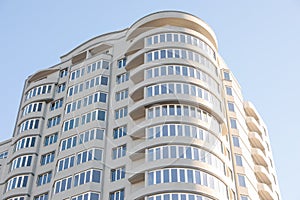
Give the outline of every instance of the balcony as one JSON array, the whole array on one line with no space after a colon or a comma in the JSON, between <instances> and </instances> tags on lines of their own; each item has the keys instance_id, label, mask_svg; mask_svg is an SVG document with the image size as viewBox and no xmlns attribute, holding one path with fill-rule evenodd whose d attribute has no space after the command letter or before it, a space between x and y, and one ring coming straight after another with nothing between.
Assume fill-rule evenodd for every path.
<instances>
[{"instance_id":1,"label":"balcony","mask_svg":"<svg viewBox=\"0 0 300 200\"><path fill-rule=\"evenodd\" d=\"M131 174L131 175L128 179L128 180L131 184L135 184L139 182L145 181L145 172L141 171L143 172L139 172Z\"/></svg>"},{"instance_id":2,"label":"balcony","mask_svg":"<svg viewBox=\"0 0 300 200\"><path fill-rule=\"evenodd\" d=\"M199 107L209 112L210 113L220 121L224 120L223 119L223 114L219 106L208 101L202 98L184 94L161 94L163 95L159 95L151 97L146 98L139 101L129 108L129 114L133 120L137 120L143 117L145 117L145 109L151 105L167 103L165 104L178 104L191 105L195 107Z\"/></svg>"},{"instance_id":3,"label":"balcony","mask_svg":"<svg viewBox=\"0 0 300 200\"><path fill-rule=\"evenodd\" d=\"M257 165L255 165L254 168L254 172L256 176L259 181L259 182L264 183L268 185L272 184L271 183L271 181L269 173L265 167Z\"/></svg>"},{"instance_id":4,"label":"balcony","mask_svg":"<svg viewBox=\"0 0 300 200\"><path fill-rule=\"evenodd\" d=\"M273 193L269 186L263 183L258 183L258 191L259 195L262 200L274 200L275 198L273 197Z\"/></svg>"},{"instance_id":5,"label":"balcony","mask_svg":"<svg viewBox=\"0 0 300 200\"><path fill-rule=\"evenodd\" d=\"M244 101L243 107L244 105L244 109L247 115L248 116L253 117L258 121L259 121L259 117L260 118L258 113L256 109L252 103L247 101L245 103Z\"/></svg>"},{"instance_id":6,"label":"balcony","mask_svg":"<svg viewBox=\"0 0 300 200\"><path fill-rule=\"evenodd\" d=\"M253 159L256 164L259 165L266 167L268 167L268 164L267 159L264 153L260 149L256 148L252 148L251 153Z\"/></svg>"},{"instance_id":7,"label":"balcony","mask_svg":"<svg viewBox=\"0 0 300 200\"><path fill-rule=\"evenodd\" d=\"M262 128L258 122L254 117L247 117L246 120L247 127L248 127L250 131L259 133L261 136L263 132L264 132Z\"/></svg>"},{"instance_id":8,"label":"balcony","mask_svg":"<svg viewBox=\"0 0 300 200\"><path fill-rule=\"evenodd\" d=\"M250 143L252 147L262 149L260 150L265 151L265 149L264 142L262 137L259 133L255 132L249 132L248 136Z\"/></svg>"}]
</instances>

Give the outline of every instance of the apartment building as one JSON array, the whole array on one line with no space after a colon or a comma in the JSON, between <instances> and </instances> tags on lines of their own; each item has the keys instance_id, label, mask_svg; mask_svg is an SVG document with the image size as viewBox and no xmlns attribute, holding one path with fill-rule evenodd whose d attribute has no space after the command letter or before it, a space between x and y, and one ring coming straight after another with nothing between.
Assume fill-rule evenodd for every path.
<instances>
[{"instance_id":1,"label":"apartment building","mask_svg":"<svg viewBox=\"0 0 300 200\"><path fill-rule=\"evenodd\" d=\"M52 67L41 70L29 76L25 82L14 132L12 138L0 144L0 199L9 200L185 200L281 200L270 144L268 131L262 119L252 103L244 100L238 82L219 54L217 40L213 31L207 24L197 17L187 13L175 11L162 11L145 16L126 29L101 35L91 39L80 45L61 57L61 62Z\"/></svg>"}]
</instances>

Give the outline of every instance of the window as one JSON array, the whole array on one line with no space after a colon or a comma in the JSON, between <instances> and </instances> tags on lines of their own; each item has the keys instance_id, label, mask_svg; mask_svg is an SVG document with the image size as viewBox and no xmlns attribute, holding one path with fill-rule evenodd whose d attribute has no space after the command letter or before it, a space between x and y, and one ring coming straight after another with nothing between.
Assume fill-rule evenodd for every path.
<instances>
[{"instance_id":1,"label":"window","mask_svg":"<svg viewBox=\"0 0 300 200\"><path fill-rule=\"evenodd\" d=\"M66 131L71 130L78 127L79 126L79 122L80 118L78 117L76 118L74 118L64 122L63 129L63 131Z\"/></svg>"},{"instance_id":2,"label":"window","mask_svg":"<svg viewBox=\"0 0 300 200\"><path fill-rule=\"evenodd\" d=\"M110 63L108 61L102 60L102 64L101 68L104 69L109 69Z\"/></svg>"},{"instance_id":3,"label":"window","mask_svg":"<svg viewBox=\"0 0 300 200\"><path fill-rule=\"evenodd\" d=\"M35 96L41 95L43 94L47 94L51 92L51 87L53 86L49 85L42 85L44 86L39 86L32 89L27 92L26 96L26 100L27 100Z\"/></svg>"},{"instance_id":4,"label":"window","mask_svg":"<svg viewBox=\"0 0 300 200\"><path fill-rule=\"evenodd\" d=\"M196 126L187 125L181 124L165 124L163 125L156 126L147 128L147 139L150 140L156 138L163 137L180 136L191 137L193 138L202 140L208 143L214 144L218 149L221 145L220 141L214 135L207 131L203 129Z\"/></svg>"},{"instance_id":5,"label":"window","mask_svg":"<svg viewBox=\"0 0 300 200\"><path fill-rule=\"evenodd\" d=\"M125 82L129 80L129 72L121 74L116 77L117 84L120 84Z\"/></svg>"},{"instance_id":6,"label":"window","mask_svg":"<svg viewBox=\"0 0 300 200\"><path fill-rule=\"evenodd\" d=\"M173 145L169 145L167 146L162 146L151 148L148 149L147 153L148 161L152 162L151 161L163 159L168 159L175 158L195 160L205 163L206 163L217 169L221 173L225 174L224 167L224 163L217 157L213 154L205 150L199 148L187 146L178 145L178 146Z\"/></svg>"},{"instance_id":7,"label":"window","mask_svg":"<svg viewBox=\"0 0 300 200\"><path fill-rule=\"evenodd\" d=\"M22 156L15 158L12 162L11 167L11 171L18 168L31 166L32 158L31 154L30 156L28 155L24 155L26 156Z\"/></svg>"},{"instance_id":8,"label":"window","mask_svg":"<svg viewBox=\"0 0 300 200\"><path fill-rule=\"evenodd\" d=\"M239 137L237 136L232 136L233 141L233 145L236 147L240 147Z\"/></svg>"},{"instance_id":9,"label":"window","mask_svg":"<svg viewBox=\"0 0 300 200\"><path fill-rule=\"evenodd\" d=\"M91 122L96 120L105 121L105 118L106 112L102 110L95 110L89 113L85 113L87 114L82 115L81 120L81 125L83 125Z\"/></svg>"},{"instance_id":10,"label":"window","mask_svg":"<svg viewBox=\"0 0 300 200\"><path fill-rule=\"evenodd\" d=\"M221 181L217 178L205 172L198 170L186 168L163 168L165 169L161 169L148 172L148 185L154 185L168 183L172 182L191 183L201 185L208 187L217 191L222 195L226 196L227 192L226 185Z\"/></svg>"},{"instance_id":11,"label":"window","mask_svg":"<svg viewBox=\"0 0 300 200\"><path fill-rule=\"evenodd\" d=\"M29 177L25 175L20 175L22 176L17 176L12 178L7 181L7 184L6 191L8 191L12 190L16 188L22 188L27 186L28 179Z\"/></svg>"},{"instance_id":12,"label":"window","mask_svg":"<svg viewBox=\"0 0 300 200\"><path fill-rule=\"evenodd\" d=\"M109 64L109 62L104 60L100 60L100 61L93 63L87 66L87 73L90 73L100 69L109 69L110 62Z\"/></svg>"},{"instance_id":13,"label":"window","mask_svg":"<svg viewBox=\"0 0 300 200\"><path fill-rule=\"evenodd\" d=\"M217 108L221 111L221 103L213 94L206 90L202 88L192 84L185 84L179 83L173 82L175 83L165 83L148 86L146 90L147 92L146 96L149 97L158 95L171 94L184 94L201 98L213 104Z\"/></svg>"},{"instance_id":14,"label":"window","mask_svg":"<svg viewBox=\"0 0 300 200\"><path fill-rule=\"evenodd\" d=\"M112 158L115 159L123 157L126 155L126 143L125 145L119 146L115 148L112 149Z\"/></svg>"},{"instance_id":15,"label":"window","mask_svg":"<svg viewBox=\"0 0 300 200\"><path fill-rule=\"evenodd\" d=\"M224 74L224 79L230 81L231 79L230 80L230 76L229 72L224 71L223 76Z\"/></svg>"},{"instance_id":16,"label":"window","mask_svg":"<svg viewBox=\"0 0 300 200\"><path fill-rule=\"evenodd\" d=\"M240 174L238 174L238 176L239 186L244 187L246 187L246 183L245 176Z\"/></svg>"},{"instance_id":17,"label":"window","mask_svg":"<svg viewBox=\"0 0 300 200\"><path fill-rule=\"evenodd\" d=\"M61 116L59 115L57 116L56 116L52 118L48 119L47 127L50 128L59 124L60 124L61 118Z\"/></svg>"},{"instance_id":18,"label":"window","mask_svg":"<svg viewBox=\"0 0 300 200\"><path fill-rule=\"evenodd\" d=\"M19 133L29 130L34 129L38 129L39 125L39 119L29 119L31 120L27 120L23 122L20 126Z\"/></svg>"},{"instance_id":19,"label":"window","mask_svg":"<svg viewBox=\"0 0 300 200\"><path fill-rule=\"evenodd\" d=\"M84 82L82 82L78 84L74 85L70 87L69 86L68 92L68 96L72 96L83 91L84 89L87 90L96 86L102 85L107 86L108 84L108 77L106 76L101 75L96 77L95 77Z\"/></svg>"},{"instance_id":20,"label":"window","mask_svg":"<svg viewBox=\"0 0 300 200\"><path fill-rule=\"evenodd\" d=\"M58 161L57 172L65 170L71 168L75 165L75 155L74 155L61 159Z\"/></svg>"},{"instance_id":21,"label":"window","mask_svg":"<svg viewBox=\"0 0 300 200\"><path fill-rule=\"evenodd\" d=\"M228 86L226 86L226 94L230 96L233 96L232 88Z\"/></svg>"},{"instance_id":22,"label":"window","mask_svg":"<svg viewBox=\"0 0 300 200\"><path fill-rule=\"evenodd\" d=\"M92 149L86 150L77 154L77 165L79 165L86 162L93 160L101 161L102 160L102 156L103 152L102 149L99 149L96 148Z\"/></svg>"},{"instance_id":23,"label":"window","mask_svg":"<svg viewBox=\"0 0 300 200\"><path fill-rule=\"evenodd\" d=\"M78 110L82 107L85 107L94 103L99 102L106 103L107 101L107 93L99 92L97 92L93 94L85 97L81 99L71 102L66 105L65 113L69 113L73 111Z\"/></svg>"},{"instance_id":24,"label":"window","mask_svg":"<svg viewBox=\"0 0 300 200\"><path fill-rule=\"evenodd\" d=\"M42 154L41 161L41 165L45 165L54 161L55 153L56 152L50 152L50 153L43 155Z\"/></svg>"},{"instance_id":25,"label":"window","mask_svg":"<svg viewBox=\"0 0 300 200\"><path fill-rule=\"evenodd\" d=\"M248 196L241 195L241 199L239 200L249 200ZM278 199L279 199L279 198L278 197Z\"/></svg>"},{"instance_id":26,"label":"window","mask_svg":"<svg viewBox=\"0 0 300 200\"><path fill-rule=\"evenodd\" d=\"M63 179L62 179L55 182L54 187L54 193L58 193L62 192L71 188L72 177L68 177Z\"/></svg>"},{"instance_id":27,"label":"window","mask_svg":"<svg viewBox=\"0 0 300 200\"><path fill-rule=\"evenodd\" d=\"M52 172L49 172L42 174L38 176L37 182L37 186L40 186L46 184L50 182L52 177Z\"/></svg>"},{"instance_id":28,"label":"window","mask_svg":"<svg viewBox=\"0 0 300 200\"><path fill-rule=\"evenodd\" d=\"M125 200L124 195L124 189L120 189L122 190L118 190L110 193L109 198L109 200Z\"/></svg>"},{"instance_id":29,"label":"window","mask_svg":"<svg viewBox=\"0 0 300 200\"><path fill-rule=\"evenodd\" d=\"M120 101L125 99L128 98L128 89L123 90L118 92L117 91L115 97L116 101Z\"/></svg>"},{"instance_id":30,"label":"window","mask_svg":"<svg viewBox=\"0 0 300 200\"><path fill-rule=\"evenodd\" d=\"M127 127L125 124L124 126L118 127L113 129L113 138L116 139L123 137L127 135Z\"/></svg>"},{"instance_id":31,"label":"window","mask_svg":"<svg viewBox=\"0 0 300 200\"><path fill-rule=\"evenodd\" d=\"M70 137L61 141L61 144L60 151L62 151L75 147L77 144L77 137L76 135L71 137Z\"/></svg>"},{"instance_id":32,"label":"window","mask_svg":"<svg viewBox=\"0 0 300 200\"><path fill-rule=\"evenodd\" d=\"M237 123L236 119L230 118L230 124L231 128L236 129L237 129Z\"/></svg>"},{"instance_id":33,"label":"window","mask_svg":"<svg viewBox=\"0 0 300 200\"><path fill-rule=\"evenodd\" d=\"M221 129L220 123L211 115L205 111L197 107L186 105L181 105L173 104L175 105L170 104L172 105L160 105L151 107L146 109L147 117L147 119L150 119L158 117L175 116L182 116L192 117L210 124L210 129L216 133L220 133Z\"/></svg>"},{"instance_id":34,"label":"window","mask_svg":"<svg viewBox=\"0 0 300 200\"><path fill-rule=\"evenodd\" d=\"M81 69L78 69L74 71L72 71L70 76L70 80L74 80L84 75L85 69L83 68L79 68Z\"/></svg>"},{"instance_id":35,"label":"window","mask_svg":"<svg viewBox=\"0 0 300 200\"><path fill-rule=\"evenodd\" d=\"M116 110L115 111L115 119L119 119L127 116L128 114L128 110L127 106Z\"/></svg>"},{"instance_id":36,"label":"window","mask_svg":"<svg viewBox=\"0 0 300 200\"><path fill-rule=\"evenodd\" d=\"M44 193L46 194L42 194L34 197L34 200L48 200L48 193Z\"/></svg>"},{"instance_id":37,"label":"window","mask_svg":"<svg viewBox=\"0 0 300 200\"><path fill-rule=\"evenodd\" d=\"M123 59L118 60L118 68L122 68L126 66L126 63L127 59L125 58L121 58Z\"/></svg>"},{"instance_id":38,"label":"window","mask_svg":"<svg viewBox=\"0 0 300 200\"><path fill-rule=\"evenodd\" d=\"M76 187L80 185L86 184L90 182L99 183L101 182L101 171L99 170L91 169L77 174L75 174L74 179L74 187Z\"/></svg>"},{"instance_id":39,"label":"window","mask_svg":"<svg viewBox=\"0 0 300 200\"><path fill-rule=\"evenodd\" d=\"M190 193L165 193L161 194L158 194L147 197L147 200L180 200L178 199L183 200L212 200L211 198L205 197L203 196Z\"/></svg>"},{"instance_id":40,"label":"window","mask_svg":"<svg viewBox=\"0 0 300 200\"><path fill-rule=\"evenodd\" d=\"M44 142L44 146L46 146L56 143L58 138L58 133L54 133L54 134L49 135L45 137Z\"/></svg>"},{"instance_id":41,"label":"window","mask_svg":"<svg viewBox=\"0 0 300 200\"><path fill-rule=\"evenodd\" d=\"M241 155L237 154L235 154L236 165L239 166L243 166L242 157Z\"/></svg>"},{"instance_id":42,"label":"window","mask_svg":"<svg viewBox=\"0 0 300 200\"><path fill-rule=\"evenodd\" d=\"M38 102L36 103L32 103L28 105L23 109L23 113L22 116L24 116L30 113L35 112L40 112L42 109L42 104L44 103Z\"/></svg>"},{"instance_id":43,"label":"window","mask_svg":"<svg viewBox=\"0 0 300 200\"><path fill-rule=\"evenodd\" d=\"M103 140L104 136L104 130L102 129L95 128L97 129L92 129L79 134L79 139L78 144L82 144L96 139L97 140Z\"/></svg>"},{"instance_id":44,"label":"window","mask_svg":"<svg viewBox=\"0 0 300 200\"><path fill-rule=\"evenodd\" d=\"M180 33L160 33L160 35L154 35L147 38L146 39L146 45L148 46L159 43L171 42L184 43L192 45L197 47L203 50L207 54L214 59L216 59L216 57L214 51L210 46L200 39L190 35Z\"/></svg>"},{"instance_id":45,"label":"window","mask_svg":"<svg viewBox=\"0 0 300 200\"><path fill-rule=\"evenodd\" d=\"M89 192L85 193L75 196L72 197L71 200L100 200L100 193L94 192Z\"/></svg>"},{"instance_id":46,"label":"window","mask_svg":"<svg viewBox=\"0 0 300 200\"><path fill-rule=\"evenodd\" d=\"M119 167L121 168L113 169L111 171L111 181L113 182L118 180L126 178L125 177L125 167Z\"/></svg>"},{"instance_id":47,"label":"window","mask_svg":"<svg viewBox=\"0 0 300 200\"><path fill-rule=\"evenodd\" d=\"M68 75L68 68L64 68L66 69L61 70L59 74L60 78L62 78Z\"/></svg>"},{"instance_id":48,"label":"window","mask_svg":"<svg viewBox=\"0 0 300 200\"><path fill-rule=\"evenodd\" d=\"M6 200L25 200L25 196L17 196L13 197Z\"/></svg>"},{"instance_id":49,"label":"window","mask_svg":"<svg viewBox=\"0 0 300 200\"><path fill-rule=\"evenodd\" d=\"M234 112L235 111L234 104L233 102L228 102L228 110Z\"/></svg>"},{"instance_id":50,"label":"window","mask_svg":"<svg viewBox=\"0 0 300 200\"><path fill-rule=\"evenodd\" d=\"M34 147L35 145L36 137L25 137L17 141L16 145L15 146L15 152L21 149L26 148Z\"/></svg>"},{"instance_id":51,"label":"window","mask_svg":"<svg viewBox=\"0 0 300 200\"><path fill-rule=\"evenodd\" d=\"M60 93L64 91L65 91L66 85L66 83L62 83L62 84L57 85L56 89L56 93Z\"/></svg>"},{"instance_id":52,"label":"window","mask_svg":"<svg viewBox=\"0 0 300 200\"><path fill-rule=\"evenodd\" d=\"M187 66L177 66L169 65L167 66L160 66L152 68L146 70L146 79L155 78L153 77L168 76L175 75L182 76L186 76L200 80L208 84L212 90L220 94L219 85L211 76L204 72L202 70ZM179 91L180 90L176 91L179 92Z\"/></svg>"},{"instance_id":53,"label":"window","mask_svg":"<svg viewBox=\"0 0 300 200\"><path fill-rule=\"evenodd\" d=\"M50 111L52 111L62 107L63 103L63 99L58 99L60 100L57 100L51 103L50 106Z\"/></svg>"},{"instance_id":54,"label":"window","mask_svg":"<svg viewBox=\"0 0 300 200\"><path fill-rule=\"evenodd\" d=\"M196 52L183 49L162 49L160 50L156 50L146 53L146 62L151 62L155 60L157 60L169 58L176 58L194 61L199 63L205 67L206 67L217 76L218 76L218 70L216 66L208 59L204 56Z\"/></svg>"},{"instance_id":55,"label":"window","mask_svg":"<svg viewBox=\"0 0 300 200\"><path fill-rule=\"evenodd\" d=\"M5 152L1 152L0 155L0 159L2 159L7 158L8 154L8 151L3 151Z\"/></svg>"}]
</instances>

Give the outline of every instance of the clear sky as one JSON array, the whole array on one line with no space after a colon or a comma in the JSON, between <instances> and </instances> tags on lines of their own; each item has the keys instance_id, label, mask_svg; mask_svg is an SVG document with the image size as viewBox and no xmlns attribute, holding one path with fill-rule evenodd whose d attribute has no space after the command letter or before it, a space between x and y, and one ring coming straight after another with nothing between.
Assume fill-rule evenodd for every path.
<instances>
[{"instance_id":1,"label":"clear sky","mask_svg":"<svg viewBox=\"0 0 300 200\"><path fill-rule=\"evenodd\" d=\"M299 77L300 67L299 55L300 35L300 0L254 0L250 1L182 0L151 0L146 1L138 0L117 1L115 0L105 1L87 0L83 1L67 0L54 1L26 0L0 0L0 67L1 71L0 86L1 95L0 102L1 107L0 116L0 140L8 139L12 134L25 78L36 71L59 63L59 57L83 42L98 35L128 27L138 19L153 12L164 10L175 10L186 11L199 17L205 21L215 30L219 43L219 51L239 81L242 88L245 99L253 102L264 119L268 127L283 200L296 200L300 199L298 183L300 179L300 132L297 127L300 110L300 81Z\"/></svg>"}]
</instances>

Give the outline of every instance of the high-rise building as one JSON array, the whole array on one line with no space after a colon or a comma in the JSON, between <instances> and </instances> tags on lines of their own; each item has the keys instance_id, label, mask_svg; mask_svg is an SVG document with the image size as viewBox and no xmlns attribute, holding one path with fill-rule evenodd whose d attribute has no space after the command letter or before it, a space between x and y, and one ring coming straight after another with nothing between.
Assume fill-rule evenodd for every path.
<instances>
[{"instance_id":1,"label":"high-rise building","mask_svg":"<svg viewBox=\"0 0 300 200\"><path fill-rule=\"evenodd\" d=\"M262 119L252 104L243 100L239 84L218 53L218 46L215 34L209 26L200 19L190 14L176 11L164 11L145 16L126 29L98 36L87 41L61 57L61 62L52 67L38 71L26 79L14 131L12 138L0 144L0 199L11 200L182 200L281 200L267 129Z\"/></svg>"}]
</instances>

